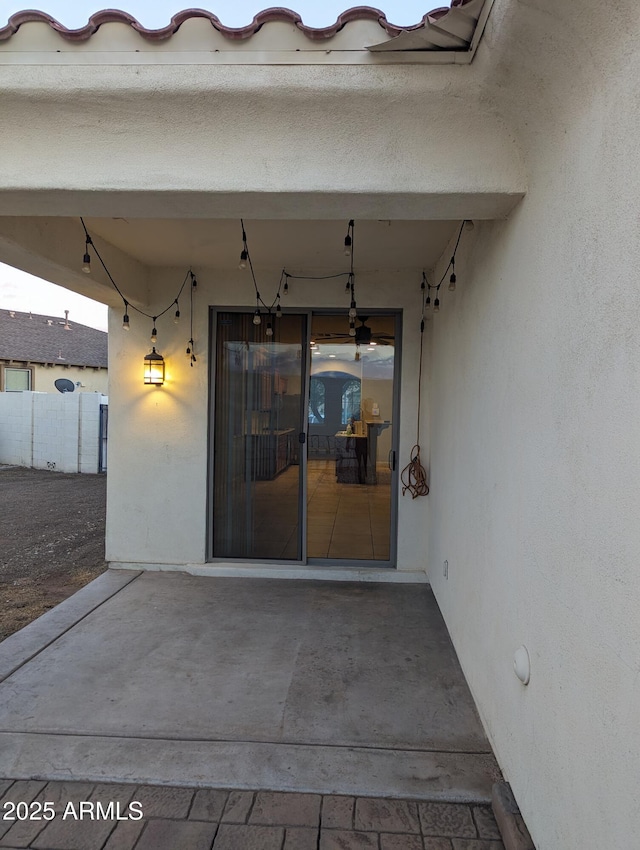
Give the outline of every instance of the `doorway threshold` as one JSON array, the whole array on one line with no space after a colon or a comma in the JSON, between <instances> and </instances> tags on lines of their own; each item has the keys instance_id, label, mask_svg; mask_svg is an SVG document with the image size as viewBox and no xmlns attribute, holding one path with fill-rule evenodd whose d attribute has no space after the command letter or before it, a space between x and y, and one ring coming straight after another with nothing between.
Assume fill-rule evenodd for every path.
<instances>
[{"instance_id":1,"label":"doorway threshold","mask_svg":"<svg viewBox=\"0 0 640 850\"><path fill-rule=\"evenodd\" d=\"M221 562L202 564L168 564L128 562L112 562L108 565L113 569L182 572L197 576L263 578L299 580L314 580L360 582L374 582L400 584L429 584L425 570L408 571L391 568L361 567L332 565L325 567L273 562Z\"/></svg>"}]
</instances>

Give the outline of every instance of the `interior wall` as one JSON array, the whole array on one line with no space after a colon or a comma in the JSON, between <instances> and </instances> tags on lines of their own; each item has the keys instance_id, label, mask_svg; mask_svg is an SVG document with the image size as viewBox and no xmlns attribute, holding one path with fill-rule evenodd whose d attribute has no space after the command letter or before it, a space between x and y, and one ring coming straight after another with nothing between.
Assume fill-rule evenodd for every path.
<instances>
[{"instance_id":1,"label":"interior wall","mask_svg":"<svg viewBox=\"0 0 640 850\"><path fill-rule=\"evenodd\" d=\"M107 560L117 563L202 564L206 561L208 422L208 319L210 307L243 307L255 310L255 294L249 272L204 268L195 270L198 280L194 313L194 337L197 362L193 369L184 353L189 336L187 298L181 299L181 325L172 324L173 310L158 320L157 350L165 357L167 378L163 388L145 387L142 381L143 357L150 349L151 321L132 313L129 332L122 331L122 310L110 310L110 440L107 525ZM415 439L419 323L415 319L421 303L420 274L363 272L357 276L358 306L404 310L399 464L404 467ZM408 498L399 500L398 570L416 572L426 569L426 545L422 505ZM344 309L346 329L349 298L344 291L344 280L329 281L290 281L290 292L283 300L283 309L333 308ZM174 298L185 270L157 269L147 312L161 311ZM256 270L263 299L268 303L275 297L281 270Z\"/></svg>"},{"instance_id":2,"label":"interior wall","mask_svg":"<svg viewBox=\"0 0 640 850\"><path fill-rule=\"evenodd\" d=\"M462 237L456 293L444 292L440 313L428 321L432 349L427 410L432 434L429 557L429 577L499 761L511 785L538 850L628 849L636 845L640 828L640 604L640 354L639 221L640 173L636 167L640 126L640 100L638 96L640 19L636 2L558 4L553 0L513 3L497 0L477 65L493 101L516 132L528 159L529 193L507 222L484 222ZM531 682L525 688L513 673L513 654L524 643L531 658Z\"/></svg>"}]
</instances>

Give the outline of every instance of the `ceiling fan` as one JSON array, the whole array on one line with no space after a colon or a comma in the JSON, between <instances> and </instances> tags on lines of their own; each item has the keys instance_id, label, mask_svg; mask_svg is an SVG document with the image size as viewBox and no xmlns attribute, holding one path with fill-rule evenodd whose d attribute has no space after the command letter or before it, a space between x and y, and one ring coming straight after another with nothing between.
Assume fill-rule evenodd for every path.
<instances>
[{"instance_id":1,"label":"ceiling fan","mask_svg":"<svg viewBox=\"0 0 640 850\"><path fill-rule=\"evenodd\" d=\"M367 316L358 316L357 319L361 324L355 328L355 337L350 336L349 333L337 333L333 332L325 333L320 332L315 335L318 340L343 340L348 343L352 341L357 345L368 345L372 342L384 345L389 345L396 338L391 334L374 332L366 323L370 317Z\"/></svg>"}]
</instances>

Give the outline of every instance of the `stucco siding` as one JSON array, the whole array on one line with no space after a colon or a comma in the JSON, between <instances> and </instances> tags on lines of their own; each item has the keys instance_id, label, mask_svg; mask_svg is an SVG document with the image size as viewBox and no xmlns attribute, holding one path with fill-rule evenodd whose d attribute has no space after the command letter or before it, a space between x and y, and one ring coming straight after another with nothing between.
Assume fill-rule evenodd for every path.
<instances>
[{"instance_id":1,"label":"stucco siding","mask_svg":"<svg viewBox=\"0 0 640 850\"><path fill-rule=\"evenodd\" d=\"M208 382L208 318L210 305L255 308L255 293L246 273L199 268L194 325L195 350L198 360L193 369L185 355L185 332L169 322L165 333L159 327L158 348L166 359L167 380L161 390L142 385L142 358L149 346L148 325L133 321L129 332L122 332L120 311L110 310L110 405L119 413L110 420L110 455L107 524L107 559L111 561L169 564L202 564L206 561L209 387ZM359 278L359 288L369 307L404 309L401 384L400 465L406 464L415 441L420 297L419 278L402 274L367 273ZM411 572L426 569L424 507L408 498L402 501L399 517L398 548L398 569ZM300 281L287 297L286 309L333 308L344 311L344 282L338 279L318 287ZM181 272L177 270L157 270L155 296L158 304L169 297ZM150 480L162 481L162 485L149 487ZM280 273L272 271L276 282Z\"/></svg>"},{"instance_id":2,"label":"stucco siding","mask_svg":"<svg viewBox=\"0 0 640 850\"><path fill-rule=\"evenodd\" d=\"M489 89L527 152L530 188L525 200L506 222L477 225L460 257L459 285L432 324L431 421L430 579L503 770L512 785L538 850L581 850L604 847L626 850L636 844L640 826L640 686L640 574L637 568L640 545L640 355L637 222L640 181L635 166L640 119L638 96L640 20L635 3L605 4L584 1L571 11L552 3L498 3L478 59ZM513 673L513 653L523 643L531 656L531 683L525 688ZM443 577L443 560L449 561L448 580Z\"/></svg>"}]
</instances>

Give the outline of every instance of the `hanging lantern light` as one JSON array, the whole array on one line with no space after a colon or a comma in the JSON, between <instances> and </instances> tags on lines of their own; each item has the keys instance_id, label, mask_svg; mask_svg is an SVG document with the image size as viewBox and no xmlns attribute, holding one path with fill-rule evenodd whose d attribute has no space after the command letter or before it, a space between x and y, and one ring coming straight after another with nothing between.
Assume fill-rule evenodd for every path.
<instances>
[{"instance_id":1,"label":"hanging lantern light","mask_svg":"<svg viewBox=\"0 0 640 850\"><path fill-rule=\"evenodd\" d=\"M161 354L157 353L154 346L151 352L144 357L144 384L159 386L163 385L165 377L165 361Z\"/></svg>"}]
</instances>

